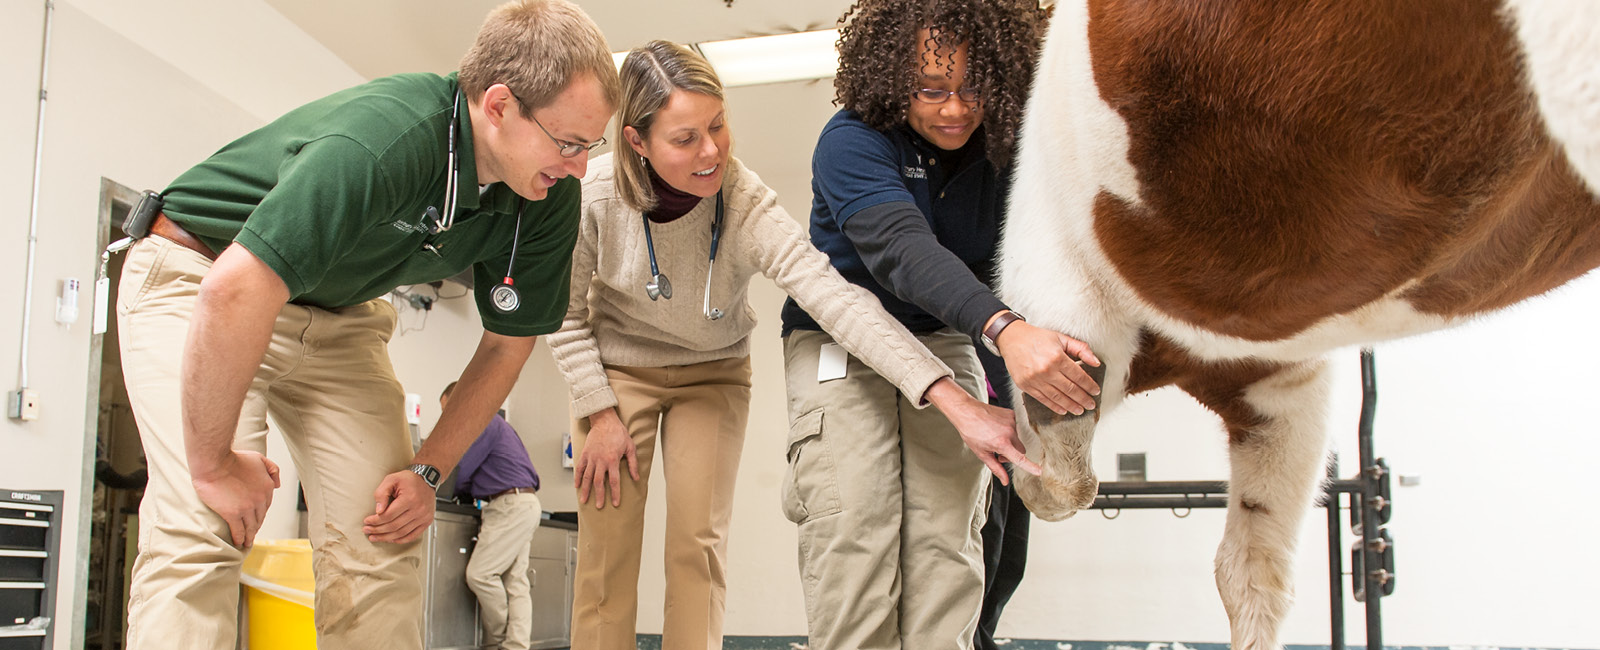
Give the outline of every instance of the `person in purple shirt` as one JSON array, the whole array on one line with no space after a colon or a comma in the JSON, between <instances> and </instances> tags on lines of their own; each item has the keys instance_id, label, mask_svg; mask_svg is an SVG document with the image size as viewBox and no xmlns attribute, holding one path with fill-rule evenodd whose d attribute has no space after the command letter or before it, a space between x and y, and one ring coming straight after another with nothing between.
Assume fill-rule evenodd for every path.
<instances>
[{"instance_id":1,"label":"person in purple shirt","mask_svg":"<svg viewBox=\"0 0 1600 650\"><path fill-rule=\"evenodd\" d=\"M463 456L457 467L456 494L482 501L482 521L476 544L466 570L467 583L478 599L484 631L483 648L499 650L526 650L531 642L532 608L528 567L531 539L541 520L542 508L536 493L540 484L539 477L519 436L506 420L497 413ZM452 381L439 397L442 409L457 383Z\"/></svg>"}]
</instances>

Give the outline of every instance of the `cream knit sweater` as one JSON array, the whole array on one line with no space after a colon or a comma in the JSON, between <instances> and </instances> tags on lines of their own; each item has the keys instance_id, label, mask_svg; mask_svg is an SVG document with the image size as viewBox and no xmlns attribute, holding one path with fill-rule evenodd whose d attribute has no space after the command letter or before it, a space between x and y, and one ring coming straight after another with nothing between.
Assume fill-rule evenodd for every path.
<instances>
[{"instance_id":1,"label":"cream knit sweater","mask_svg":"<svg viewBox=\"0 0 1600 650\"><path fill-rule=\"evenodd\" d=\"M642 214L624 204L614 189L612 153L593 159L582 185L583 205L579 235L574 252L569 306L561 330L548 338L556 363L570 384L573 417L581 418L617 404L602 365L661 367L747 356L756 317L746 298L749 280L757 272L769 277L814 317L847 351L882 374L916 404L932 383L953 373L883 309L870 293L844 280L809 242L800 227L777 202L776 194L738 160L731 159L724 177L724 224L711 283L711 305L727 313L720 321L707 320L702 311L715 199L704 200L687 214L671 222L651 225L658 268L672 282L673 298L650 301L644 288L651 275Z\"/></svg>"}]
</instances>

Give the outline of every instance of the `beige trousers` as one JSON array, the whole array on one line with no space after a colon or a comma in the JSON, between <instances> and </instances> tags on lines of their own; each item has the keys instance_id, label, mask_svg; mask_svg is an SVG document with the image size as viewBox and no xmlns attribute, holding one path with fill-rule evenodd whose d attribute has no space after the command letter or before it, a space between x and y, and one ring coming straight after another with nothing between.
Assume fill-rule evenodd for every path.
<instances>
[{"instance_id":1,"label":"beige trousers","mask_svg":"<svg viewBox=\"0 0 1600 650\"><path fill-rule=\"evenodd\" d=\"M485 636L481 647L490 650L527 650L531 642L533 604L530 596L529 559L532 536L540 524L542 509L539 497L531 492L502 495L487 502L482 509L482 521L466 572L467 584L477 597Z\"/></svg>"},{"instance_id":2,"label":"beige trousers","mask_svg":"<svg viewBox=\"0 0 1600 650\"><path fill-rule=\"evenodd\" d=\"M620 508L595 509L592 504L579 505L579 535L573 611L572 650L621 650L635 648L639 571L647 487L659 437L666 484L665 566L666 584L662 650L704 650L721 648L726 586L726 539L732 508L734 486L748 418L751 368L748 356L685 366L651 368L607 366L607 375L618 400L621 419L637 447L640 480L635 482L623 471ZM588 431L587 419L575 423L574 450L581 450Z\"/></svg>"},{"instance_id":3,"label":"beige trousers","mask_svg":"<svg viewBox=\"0 0 1600 650\"><path fill-rule=\"evenodd\" d=\"M980 531L986 517L989 480L986 470L945 417L933 408L919 409L886 380L852 356L847 363L847 377L818 383L819 346L833 340L821 331L795 331L785 341L786 374L791 424L787 455L789 466L782 494L785 516L799 525L799 559L811 650L970 650L983 595L984 572ZM981 399L983 374L968 336L947 329L917 337L954 371L958 385Z\"/></svg>"},{"instance_id":4,"label":"beige trousers","mask_svg":"<svg viewBox=\"0 0 1600 650\"><path fill-rule=\"evenodd\" d=\"M421 649L421 545L371 544L361 532L361 520L375 510L373 492L384 476L405 467L412 455L404 417L404 393L393 373L386 346L395 326L396 312L386 301L378 300L334 311L288 304L279 315L268 350L246 396L233 448L264 452L268 414L284 436L300 476L308 508L316 580L315 617L319 647L325 650L368 648ZM188 473L180 401L180 361L201 278L211 268L209 259L154 235L132 247L119 284L118 322L124 374L151 475L140 508L139 553L134 568L129 609L128 649L134 650L235 648L241 551L231 544L227 524L199 500Z\"/></svg>"}]
</instances>

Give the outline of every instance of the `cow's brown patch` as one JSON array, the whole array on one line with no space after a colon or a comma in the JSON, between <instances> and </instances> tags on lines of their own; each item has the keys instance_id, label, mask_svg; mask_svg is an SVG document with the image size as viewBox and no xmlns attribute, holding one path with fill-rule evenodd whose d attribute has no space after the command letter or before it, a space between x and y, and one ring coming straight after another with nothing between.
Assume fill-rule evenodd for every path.
<instances>
[{"instance_id":1,"label":"cow's brown patch","mask_svg":"<svg viewBox=\"0 0 1600 650\"><path fill-rule=\"evenodd\" d=\"M1282 370L1283 364L1256 359L1243 359L1223 361L1206 361L1199 359L1171 340L1147 331L1142 332L1138 352L1130 365L1127 393L1131 395L1168 385L1176 385L1221 417L1228 432L1230 445L1248 444L1257 429L1266 424L1266 418L1244 401L1244 391L1250 386Z\"/></svg>"},{"instance_id":2,"label":"cow's brown patch","mask_svg":"<svg viewBox=\"0 0 1600 650\"><path fill-rule=\"evenodd\" d=\"M1444 315L1481 313L1545 291L1600 264L1600 206L1585 190L1545 131L1522 75L1515 40L1494 2L1483 0L1320 0L1304 2L1134 2L1090 1L1089 43L1099 95L1126 121L1141 193L1138 205L1104 193L1094 203L1096 237L1119 272L1142 297L1167 314L1212 331L1253 340L1283 339L1328 316L1351 311L1415 281L1405 297L1422 311Z\"/></svg>"}]
</instances>

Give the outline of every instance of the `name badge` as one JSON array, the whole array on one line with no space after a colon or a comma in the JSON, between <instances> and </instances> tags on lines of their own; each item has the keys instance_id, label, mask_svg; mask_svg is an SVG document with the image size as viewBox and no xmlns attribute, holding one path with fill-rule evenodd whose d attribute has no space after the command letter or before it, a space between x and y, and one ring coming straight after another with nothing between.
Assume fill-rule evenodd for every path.
<instances>
[{"instance_id":1,"label":"name badge","mask_svg":"<svg viewBox=\"0 0 1600 650\"><path fill-rule=\"evenodd\" d=\"M818 365L818 374L817 381L820 383L845 377L848 357L847 353L838 343L827 343L820 346Z\"/></svg>"}]
</instances>

